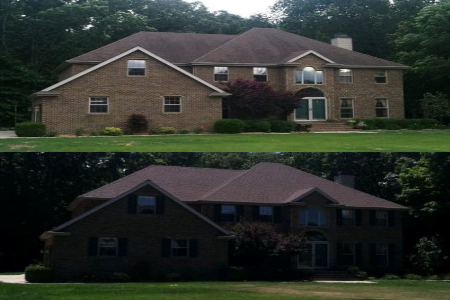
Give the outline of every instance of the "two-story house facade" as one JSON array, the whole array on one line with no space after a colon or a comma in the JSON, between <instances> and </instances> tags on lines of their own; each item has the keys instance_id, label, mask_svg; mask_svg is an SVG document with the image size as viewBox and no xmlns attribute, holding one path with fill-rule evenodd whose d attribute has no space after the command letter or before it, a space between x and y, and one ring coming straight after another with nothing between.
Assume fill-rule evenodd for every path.
<instances>
[{"instance_id":1,"label":"two-story house facade","mask_svg":"<svg viewBox=\"0 0 450 300\"><path fill-rule=\"evenodd\" d=\"M58 68L60 82L32 95L32 120L45 123L50 130L65 133L72 133L79 128L87 130L100 130L107 126L126 127L126 118L135 113L145 114L152 128L168 126L189 130L201 127L209 129L216 120L233 116L222 104L222 99L230 95L224 91L225 84L240 79L254 80L268 83L278 90L294 91L299 98L298 109L288 118L299 123L360 118L404 118L403 73L407 66L352 51L347 42L351 38L337 38L339 42L332 45L278 30L265 28L255 28L240 35L225 35L141 32L65 62Z\"/></svg>"},{"instance_id":2,"label":"two-story house facade","mask_svg":"<svg viewBox=\"0 0 450 300\"><path fill-rule=\"evenodd\" d=\"M71 220L40 235L45 242L45 264L55 269L63 280L81 280L87 276L105 278L114 272L131 272L142 264L150 266L152 278L158 278L158 274L181 274L188 278L217 278L222 270L228 266L229 242L233 240L233 233L223 228L228 225L243 221L250 222L265 222L273 225L279 231L301 233L306 239L305 251L292 259L292 268L310 270L342 268L354 266L369 270L377 269L394 271L402 268L402 214L407 208L392 202L363 193L345 185L321 178L281 164L262 163L248 170L227 170L161 166L149 167L78 197L67 207L72 213Z\"/></svg>"}]
</instances>

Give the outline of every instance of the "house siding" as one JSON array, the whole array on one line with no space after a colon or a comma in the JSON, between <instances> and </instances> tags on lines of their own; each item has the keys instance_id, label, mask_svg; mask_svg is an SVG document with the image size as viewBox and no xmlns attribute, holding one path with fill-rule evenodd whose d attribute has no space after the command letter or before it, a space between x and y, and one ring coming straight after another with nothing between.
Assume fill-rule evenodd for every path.
<instances>
[{"instance_id":1,"label":"house siding","mask_svg":"<svg viewBox=\"0 0 450 300\"><path fill-rule=\"evenodd\" d=\"M63 229L71 235L62 237L57 236L46 241L46 247L51 253L51 261L45 259L51 267L57 271L62 281L81 281L87 276L96 280L106 280L114 272L124 272L132 275L134 269L140 265L148 265L153 279L167 279L168 274L179 274L182 278L217 279L220 271L227 266L228 240L217 239L218 230L170 199L165 199L164 215L150 215L128 214L127 198L123 198L112 204ZM90 237L107 237L128 238L128 252L126 257L93 257L88 255L88 242ZM198 257L188 258L163 258L161 252L163 238L197 239L199 247ZM140 195L158 195L156 191L151 188L145 188L133 194Z\"/></svg>"}]
</instances>

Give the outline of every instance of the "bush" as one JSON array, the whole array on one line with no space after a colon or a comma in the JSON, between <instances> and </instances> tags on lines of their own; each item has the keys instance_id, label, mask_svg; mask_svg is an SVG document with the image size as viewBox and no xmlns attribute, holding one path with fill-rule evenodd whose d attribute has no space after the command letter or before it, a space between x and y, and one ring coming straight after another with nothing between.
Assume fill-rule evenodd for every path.
<instances>
[{"instance_id":1,"label":"bush","mask_svg":"<svg viewBox=\"0 0 450 300\"><path fill-rule=\"evenodd\" d=\"M214 124L214 128L215 132L223 134L234 134L243 132L245 127L245 122L241 120L235 119L222 119L224 120L219 120Z\"/></svg>"},{"instance_id":2,"label":"bush","mask_svg":"<svg viewBox=\"0 0 450 300\"><path fill-rule=\"evenodd\" d=\"M245 122L244 132L270 132L271 130L271 125L268 121L264 120L247 120L243 121Z\"/></svg>"},{"instance_id":3,"label":"bush","mask_svg":"<svg viewBox=\"0 0 450 300\"><path fill-rule=\"evenodd\" d=\"M275 120L267 120L270 122L271 126L271 130L272 132L283 133L288 133L294 131L297 125L296 123L291 121Z\"/></svg>"},{"instance_id":4,"label":"bush","mask_svg":"<svg viewBox=\"0 0 450 300\"><path fill-rule=\"evenodd\" d=\"M404 276L405 279L410 280L422 280L422 277L420 275L412 274L408 274Z\"/></svg>"},{"instance_id":5,"label":"bush","mask_svg":"<svg viewBox=\"0 0 450 300\"><path fill-rule=\"evenodd\" d=\"M115 273L111 274L110 279L113 282L129 282L130 280L130 276L128 274L119 272L113 272Z\"/></svg>"},{"instance_id":6,"label":"bush","mask_svg":"<svg viewBox=\"0 0 450 300\"><path fill-rule=\"evenodd\" d=\"M86 130L83 128L79 128L75 130L75 135L78 137L83 136L87 134Z\"/></svg>"},{"instance_id":7,"label":"bush","mask_svg":"<svg viewBox=\"0 0 450 300\"><path fill-rule=\"evenodd\" d=\"M227 281L243 281L248 280L248 276L246 268L233 266L232 267L228 267L225 271L225 278L223 278Z\"/></svg>"},{"instance_id":8,"label":"bush","mask_svg":"<svg viewBox=\"0 0 450 300\"><path fill-rule=\"evenodd\" d=\"M127 129L132 133L143 133L148 131L148 127L149 123L145 115L141 114L133 114L128 118L127 123Z\"/></svg>"},{"instance_id":9,"label":"bush","mask_svg":"<svg viewBox=\"0 0 450 300\"><path fill-rule=\"evenodd\" d=\"M376 118L372 119L360 119L359 122L363 122L367 125L364 129L372 130L376 130L380 129L391 130L408 129L412 130L431 129L435 128L438 124L437 120L431 119L389 119Z\"/></svg>"},{"instance_id":10,"label":"bush","mask_svg":"<svg viewBox=\"0 0 450 300\"><path fill-rule=\"evenodd\" d=\"M188 134L191 132L188 130L181 130L180 129L179 134L184 135Z\"/></svg>"},{"instance_id":11,"label":"bush","mask_svg":"<svg viewBox=\"0 0 450 300\"><path fill-rule=\"evenodd\" d=\"M158 130L158 134L175 134L177 133L177 129L173 127L160 127Z\"/></svg>"},{"instance_id":12,"label":"bush","mask_svg":"<svg viewBox=\"0 0 450 300\"><path fill-rule=\"evenodd\" d=\"M29 265L25 270L25 280L31 283L47 283L55 281L56 278L54 270L41 265Z\"/></svg>"},{"instance_id":13,"label":"bush","mask_svg":"<svg viewBox=\"0 0 450 300\"><path fill-rule=\"evenodd\" d=\"M115 127L106 127L101 133L102 135L109 136L119 136L123 135L123 133L122 129Z\"/></svg>"},{"instance_id":14,"label":"bush","mask_svg":"<svg viewBox=\"0 0 450 300\"><path fill-rule=\"evenodd\" d=\"M44 137L46 133L46 125L42 123L28 122L18 124L15 128L15 132L18 137Z\"/></svg>"},{"instance_id":15,"label":"bush","mask_svg":"<svg viewBox=\"0 0 450 300\"><path fill-rule=\"evenodd\" d=\"M400 278L398 275L388 274L384 276L383 279L388 280L399 280Z\"/></svg>"},{"instance_id":16,"label":"bush","mask_svg":"<svg viewBox=\"0 0 450 300\"><path fill-rule=\"evenodd\" d=\"M202 128L195 128L194 130L193 128L193 133L196 134L200 134L204 132L204 129Z\"/></svg>"}]
</instances>

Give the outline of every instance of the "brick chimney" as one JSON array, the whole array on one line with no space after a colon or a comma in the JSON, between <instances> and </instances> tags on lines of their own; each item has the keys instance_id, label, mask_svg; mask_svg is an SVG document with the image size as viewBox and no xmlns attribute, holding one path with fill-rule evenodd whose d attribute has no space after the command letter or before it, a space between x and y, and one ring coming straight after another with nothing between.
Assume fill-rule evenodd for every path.
<instances>
[{"instance_id":1,"label":"brick chimney","mask_svg":"<svg viewBox=\"0 0 450 300\"><path fill-rule=\"evenodd\" d=\"M335 183L337 183L351 188L355 188L355 176L348 173L343 172L339 172L334 178Z\"/></svg>"},{"instance_id":2,"label":"brick chimney","mask_svg":"<svg viewBox=\"0 0 450 300\"><path fill-rule=\"evenodd\" d=\"M353 41L351 37L345 34L336 34L332 40L331 39L331 44L338 47L352 51L353 51Z\"/></svg>"}]
</instances>

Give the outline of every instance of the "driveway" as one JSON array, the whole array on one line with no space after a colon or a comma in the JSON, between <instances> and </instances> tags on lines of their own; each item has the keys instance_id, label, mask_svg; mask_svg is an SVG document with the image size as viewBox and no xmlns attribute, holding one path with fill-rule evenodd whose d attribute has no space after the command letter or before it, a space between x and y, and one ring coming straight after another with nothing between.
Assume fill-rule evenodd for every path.
<instances>
[{"instance_id":1,"label":"driveway","mask_svg":"<svg viewBox=\"0 0 450 300\"><path fill-rule=\"evenodd\" d=\"M22 284L26 283L24 274L19 274L21 275L0 275L0 282L7 283L11 283Z\"/></svg>"},{"instance_id":2,"label":"driveway","mask_svg":"<svg viewBox=\"0 0 450 300\"><path fill-rule=\"evenodd\" d=\"M17 137L14 131L0 131L0 139L3 138L13 138Z\"/></svg>"}]
</instances>

